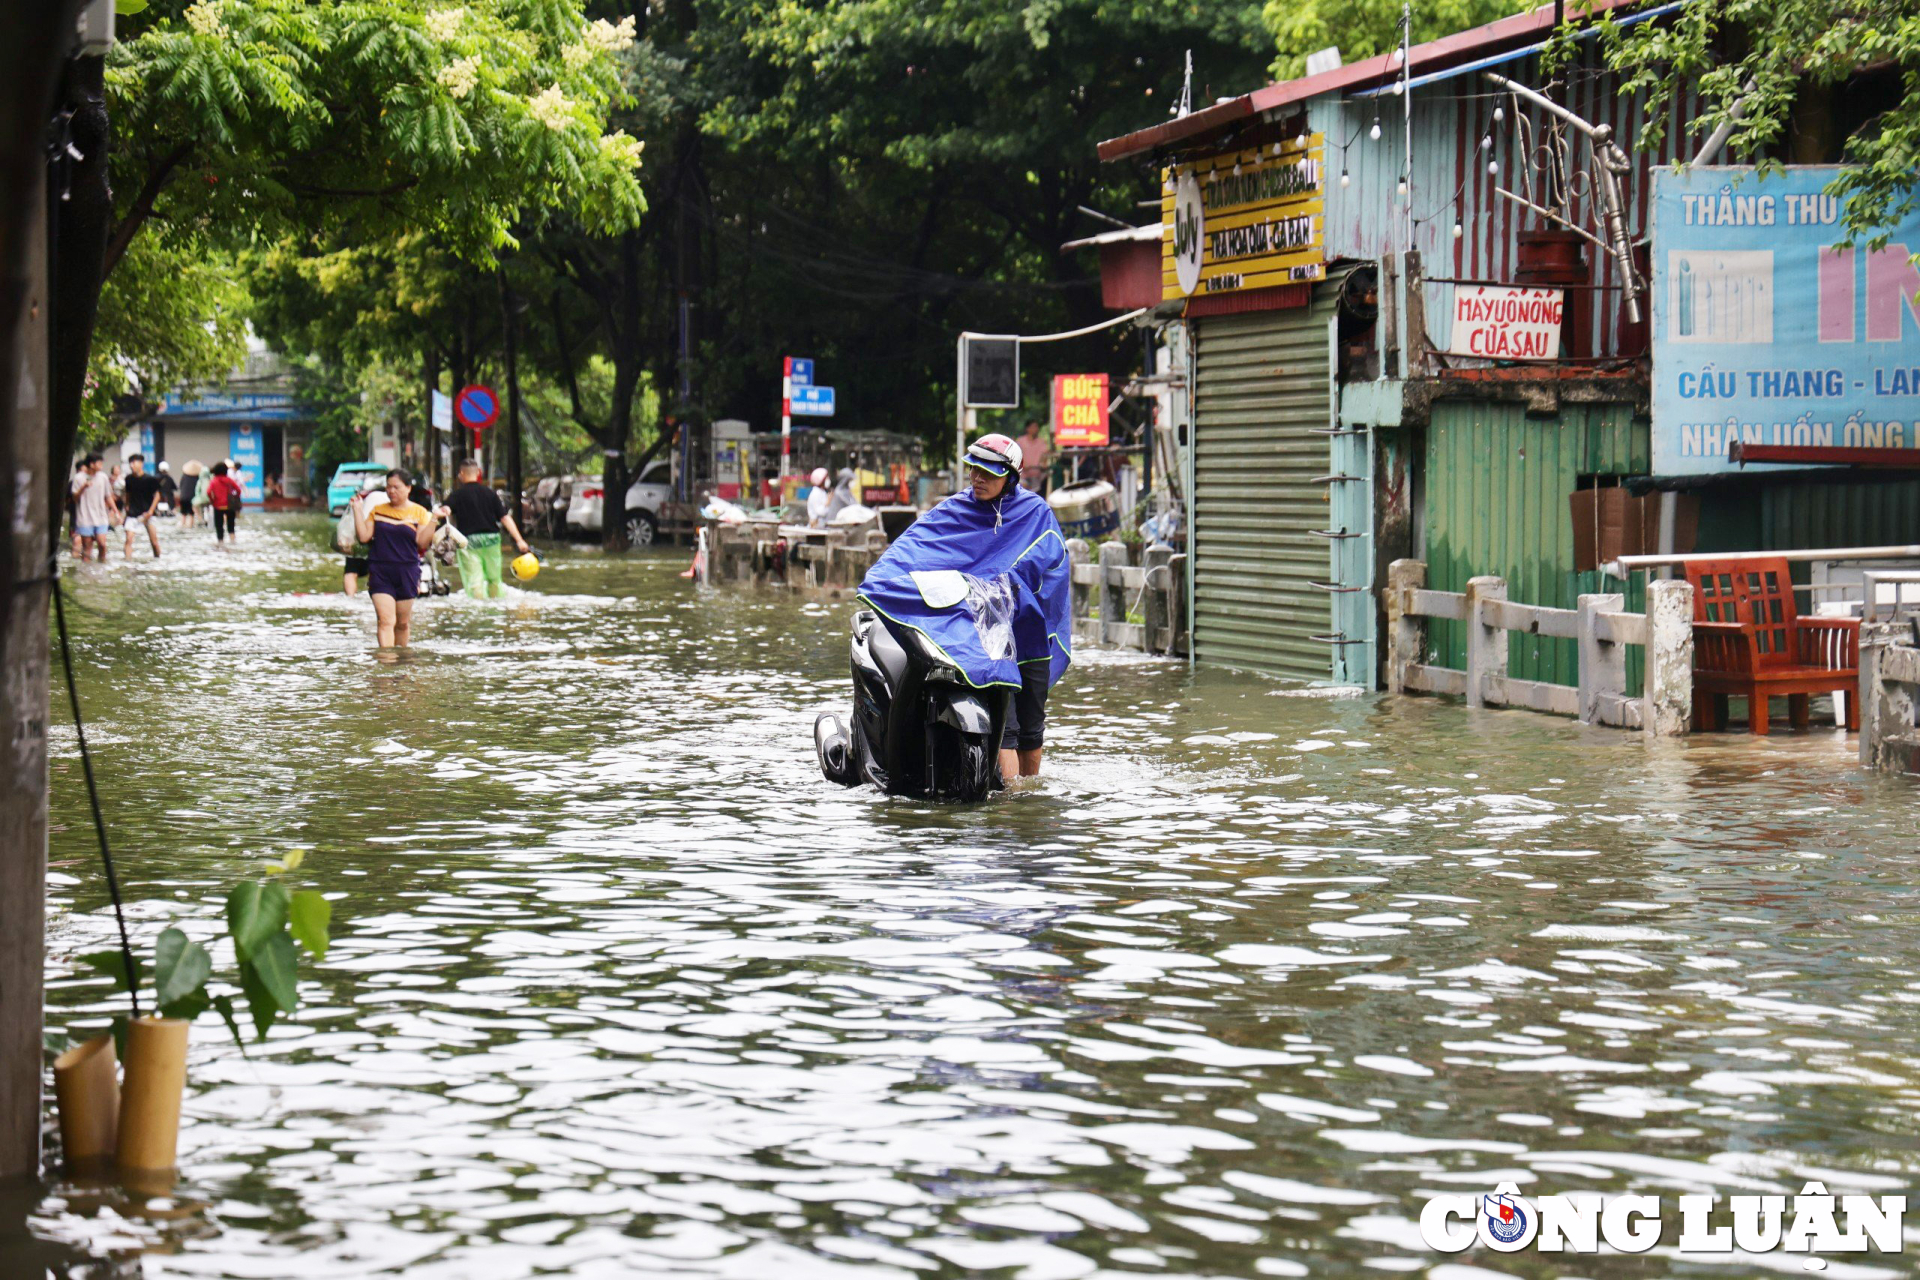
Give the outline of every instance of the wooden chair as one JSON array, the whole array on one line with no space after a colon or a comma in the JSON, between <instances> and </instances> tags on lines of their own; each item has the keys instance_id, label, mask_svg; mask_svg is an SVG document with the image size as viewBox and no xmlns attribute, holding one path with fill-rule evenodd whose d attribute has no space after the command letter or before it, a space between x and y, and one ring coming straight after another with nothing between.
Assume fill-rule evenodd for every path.
<instances>
[{"instance_id":1,"label":"wooden chair","mask_svg":"<svg viewBox=\"0 0 1920 1280\"><path fill-rule=\"evenodd\" d=\"M1858 620L1799 616L1786 559L1690 560L1684 570L1694 589L1694 729L1724 729L1729 695L1741 694L1749 699L1748 731L1765 736L1769 730L1769 699L1780 695L1788 698L1791 724L1796 729L1808 728L1810 695L1823 692L1846 692L1845 728L1857 731Z\"/></svg>"}]
</instances>

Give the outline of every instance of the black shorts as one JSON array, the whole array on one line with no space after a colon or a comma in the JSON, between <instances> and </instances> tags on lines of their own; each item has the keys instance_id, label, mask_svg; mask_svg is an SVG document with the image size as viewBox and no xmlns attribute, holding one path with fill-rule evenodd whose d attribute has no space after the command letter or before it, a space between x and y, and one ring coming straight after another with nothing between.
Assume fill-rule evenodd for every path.
<instances>
[{"instance_id":1,"label":"black shorts","mask_svg":"<svg viewBox=\"0 0 1920 1280\"><path fill-rule=\"evenodd\" d=\"M1001 743L1001 750L1038 750L1043 746L1046 716L1046 704L1050 689L1048 678L1051 663L1036 662L1022 668L1022 687L1013 694Z\"/></svg>"},{"instance_id":2,"label":"black shorts","mask_svg":"<svg viewBox=\"0 0 1920 1280\"><path fill-rule=\"evenodd\" d=\"M348 574L365 575L369 574L369 562L366 556L349 556L344 557L344 567L343 572Z\"/></svg>"}]
</instances>

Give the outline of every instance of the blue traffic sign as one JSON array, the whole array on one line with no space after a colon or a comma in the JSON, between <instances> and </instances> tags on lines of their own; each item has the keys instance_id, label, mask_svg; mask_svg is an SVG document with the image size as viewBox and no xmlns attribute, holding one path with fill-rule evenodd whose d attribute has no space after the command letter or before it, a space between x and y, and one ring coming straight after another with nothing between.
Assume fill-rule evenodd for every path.
<instances>
[{"instance_id":1,"label":"blue traffic sign","mask_svg":"<svg viewBox=\"0 0 1920 1280\"><path fill-rule=\"evenodd\" d=\"M796 385L791 388L790 413L796 416L833 416L835 412L835 393L833 387Z\"/></svg>"},{"instance_id":2,"label":"blue traffic sign","mask_svg":"<svg viewBox=\"0 0 1920 1280\"><path fill-rule=\"evenodd\" d=\"M810 358L789 357L786 362L787 366L787 377L792 387L812 386L814 376L814 360Z\"/></svg>"}]
</instances>

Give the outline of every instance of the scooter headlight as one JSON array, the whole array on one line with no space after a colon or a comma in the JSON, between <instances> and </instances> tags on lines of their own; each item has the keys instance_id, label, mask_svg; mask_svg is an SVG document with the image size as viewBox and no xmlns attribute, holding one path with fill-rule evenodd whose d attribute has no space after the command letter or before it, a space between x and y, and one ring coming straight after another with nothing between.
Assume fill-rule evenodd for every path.
<instances>
[{"instance_id":1,"label":"scooter headlight","mask_svg":"<svg viewBox=\"0 0 1920 1280\"><path fill-rule=\"evenodd\" d=\"M929 682L940 682L957 683L962 681L961 674L942 651L927 637L916 631L910 633L928 669L925 679Z\"/></svg>"}]
</instances>

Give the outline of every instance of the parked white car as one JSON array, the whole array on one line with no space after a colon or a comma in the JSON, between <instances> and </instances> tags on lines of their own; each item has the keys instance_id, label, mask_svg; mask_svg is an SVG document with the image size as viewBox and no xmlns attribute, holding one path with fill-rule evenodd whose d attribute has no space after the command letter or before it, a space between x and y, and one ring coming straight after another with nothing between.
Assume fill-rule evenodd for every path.
<instances>
[{"instance_id":1,"label":"parked white car","mask_svg":"<svg viewBox=\"0 0 1920 1280\"><path fill-rule=\"evenodd\" d=\"M662 506L671 498L671 460L658 459L648 464L626 493L628 543L637 547L652 546L659 533ZM604 518L604 486L597 478L577 476L571 478L571 488L565 511L565 522L570 532L598 533L602 530Z\"/></svg>"}]
</instances>

